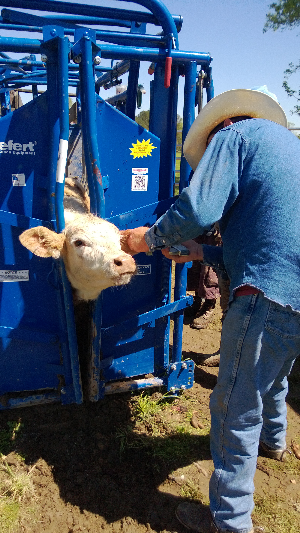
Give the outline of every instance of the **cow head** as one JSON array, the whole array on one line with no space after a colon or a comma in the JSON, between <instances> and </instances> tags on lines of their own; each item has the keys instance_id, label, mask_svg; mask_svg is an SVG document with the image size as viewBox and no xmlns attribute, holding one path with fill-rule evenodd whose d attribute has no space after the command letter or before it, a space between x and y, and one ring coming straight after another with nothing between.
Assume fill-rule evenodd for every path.
<instances>
[{"instance_id":1,"label":"cow head","mask_svg":"<svg viewBox=\"0 0 300 533\"><path fill-rule=\"evenodd\" d=\"M78 214L66 227L62 233L58 234L42 226L32 228L23 232L20 236L21 243L34 254L40 257L52 257L57 260L61 256L65 265L67 275L78 299L85 300L93 300L97 298L101 291L108 287L128 284L137 269L133 257L121 249L121 234L116 226L91 214L83 215Z\"/></svg>"}]
</instances>

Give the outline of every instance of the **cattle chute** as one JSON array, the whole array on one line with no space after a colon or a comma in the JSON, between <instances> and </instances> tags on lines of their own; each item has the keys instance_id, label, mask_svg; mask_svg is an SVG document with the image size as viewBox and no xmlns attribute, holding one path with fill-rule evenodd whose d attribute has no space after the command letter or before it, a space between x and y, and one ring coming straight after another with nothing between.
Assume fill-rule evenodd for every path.
<instances>
[{"instance_id":1,"label":"cattle chute","mask_svg":"<svg viewBox=\"0 0 300 533\"><path fill-rule=\"evenodd\" d=\"M175 183L176 144L179 80L184 75L183 140L194 119L196 105L200 107L205 87L208 101L213 95L210 54L180 50L178 36L182 23L181 16L172 16L160 0L136 0L145 10L124 9L125 0L120 0L121 8L79 4L54 0L26 0L26 10L21 0L2 1L1 29L16 32L17 37L0 36L0 97L1 101L0 140L1 175L0 208L1 238L0 409L45 402L82 403L85 394L90 401L97 401L106 394L163 385L171 394L193 385L194 363L190 360L182 361L182 330L184 309L191 304L191 297L186 296L186 265L176 265L173 289L171 263L158 252L137 255L138 273L128 286L105 290L96 301L85 309L84 318L88 331L82 346L78 344L71 288L62 263L51 259L45 261L33 256L20 245L18 238L23 229L43 225L59 232L64 228L63 201L65 175L76 175L84 178L90 195L92 212L112 222L122 229L151 224L174 202L175 185L181 191L189 182L191 170L185 159L181 158L179 183ZM151 76L149 130L134 122L142 95L141 72L146 64ZM29 87L34 97L24 106L13 108L10 97ZM107 98L104 90L120 85L124 74L127 80L125 90ZM174 321L172 350L170 355L170 321ZM76 95L76 101L69 110L70 90Z\"/></svg>"}]
</instances>

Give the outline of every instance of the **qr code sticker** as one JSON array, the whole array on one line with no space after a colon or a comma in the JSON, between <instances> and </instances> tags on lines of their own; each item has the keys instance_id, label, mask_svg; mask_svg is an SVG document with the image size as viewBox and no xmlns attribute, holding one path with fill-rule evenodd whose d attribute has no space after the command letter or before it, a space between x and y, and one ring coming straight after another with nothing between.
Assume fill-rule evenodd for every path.
<instances>
[{"instance_id":1,"label":"qr code sticker","mask_svg":"<svg viewBox=\"0 0 300 533\"><path fill-rule=\"evenodd\" d=\"M132 183L131 190L134 191L147 191L148 185L148 169L132 169Z\"/></svg>"}]
</instances>

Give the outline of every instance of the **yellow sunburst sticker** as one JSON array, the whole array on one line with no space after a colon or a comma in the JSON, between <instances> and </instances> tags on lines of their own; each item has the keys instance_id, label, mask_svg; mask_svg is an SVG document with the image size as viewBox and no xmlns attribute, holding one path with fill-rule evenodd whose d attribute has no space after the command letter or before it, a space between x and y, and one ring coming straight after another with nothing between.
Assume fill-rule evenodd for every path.
<instances>
[{"instance_id":1,"label":"yellow sunburst sticker","mask_svg":"<svg viewBox=\"0 0 300 533\"><path fill-rule=\"evenodd\" d=\"M150 156L152 155L152 150L156 148L151 142L150 144L150 139L147 140L147 142L144 138L141 143L138 139L136 143L137 144L132 143L132 148L130 148L131 154L135 160L135 158L140 158Z\"/></svg>"}]
</instances>

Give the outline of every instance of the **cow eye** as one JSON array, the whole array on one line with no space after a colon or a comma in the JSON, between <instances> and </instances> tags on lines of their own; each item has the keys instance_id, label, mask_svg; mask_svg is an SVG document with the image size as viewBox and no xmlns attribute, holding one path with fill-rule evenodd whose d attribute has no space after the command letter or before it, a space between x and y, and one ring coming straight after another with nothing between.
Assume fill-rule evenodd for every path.
<instances>
[{"instance_id":1,"label":"cow eye","mask_svg":"<svg viewBox=\"0 0 300 533\"><path fill-rule=\"evenodd\" d=\"M79 239L78 239L75 241L74 242L75 247L81 247L85 245L84 241L83 241Z\"/></svg>"}]
</instances>

